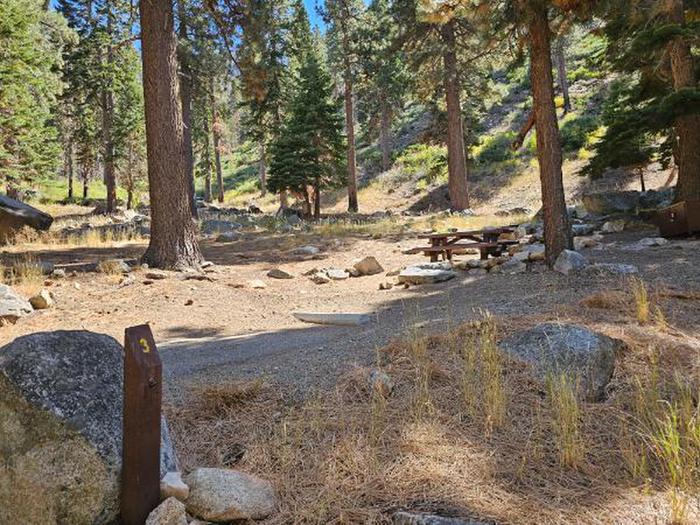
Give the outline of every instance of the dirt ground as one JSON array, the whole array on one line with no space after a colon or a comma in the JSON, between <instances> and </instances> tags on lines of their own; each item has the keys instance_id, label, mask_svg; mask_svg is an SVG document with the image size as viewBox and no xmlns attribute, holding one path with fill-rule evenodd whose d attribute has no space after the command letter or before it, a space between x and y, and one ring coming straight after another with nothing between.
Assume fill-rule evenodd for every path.
<instances>
[{"instance_id":1,"label":"dirt ground","mask_svg":"<svg viewBox=\"0 0 700 525\"><path fill-rule=\"evenodd\" d=\"M203 242L204 257L216 265L207 274L211 281L186 280L184 275L172 273L168 278L145 284L147 270L134 270L134 284L120 285L121 276L90 273L48 281L56 300L55 308L38 312L0 330L0 343L5 343L21 335L43 330L82 329L110 334L121 341L125 327L148 322L161 349L173 392L191 381L225 378L267 376L283 383L302 388L334 383L335 377L354 363L366 364L374 358L375 350L401 335L408 322L418 322L405 312L417 310L427 333L443 331L448 324L475 317L483 309L499 316L545 315L555 319L594 291L629 288L627 277L564 276L545 270L518 275L491 274L477 278L461 272L458 279L443 284L379 290L380 283L396 280L383 274L317 285L302 274L314 268L349 267L355 258L373 254L388 272L425 259L418 255L403 255L401 251L420 242L412 235L374 239L366 234L335 239L309 235L281 235L250 232L238 243ZM585 255L593 262L618 262L638 265L642 278L653 287L700 291L700 241L684 240L638 252L623 249L643 236L655 235L651 231L606 236L602 249L587 250ZM32 252L31 257L56 264L102 260L115 257L138 258L145 246L141 244L127 244L118 248L61 248ZM323 327L299 322L291 313L298 310L330 312L362 312L372 314L373 321L362 327ZM672 312L670 322L683 326L694 336L700 313L697 308ZM293 255L293 248L311 244L323 250L315 257ZM293 280L276 280L265 276L271 268L281 268L295 275ZM252 280L264 281L266 289L251 288Z\"/></svg>"}]
</instances>

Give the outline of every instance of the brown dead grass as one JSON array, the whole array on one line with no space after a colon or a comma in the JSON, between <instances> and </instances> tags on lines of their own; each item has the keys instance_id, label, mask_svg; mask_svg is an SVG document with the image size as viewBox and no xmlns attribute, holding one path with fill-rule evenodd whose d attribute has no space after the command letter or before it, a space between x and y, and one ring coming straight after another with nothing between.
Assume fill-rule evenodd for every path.
<instances>
[{"instance_id":1,"label":"brown dead grass","mask_svg":"<svg viewBox=\"0 0 700 525\"><path fill-rule=\"evenodd\" d=\"M654 325L637 326L628 296L615 295L589 304L628 305L627 322L634 331L624 339L644 338L621 356L607 402L597 404L579 403L575 411L562 409L561 399L532 377L527 367L501 355L498 384L502 385L505 416L501 425L494 425L486 389L466 389L474 397L465 400L465 352L454 350L472 347L485 332L480 322L462 326L444 337L398 341L379 352L377 359L396 384L393 394L385 398L367 384L369 369L356 368L341 378L335 391L310 394L301 402L290 401L281 386L259 382L197 387L192 393L192 400L179 408L170 407L173 431L187 469L196 465L231 466L231 450L247 452L235 466L273 480L281 500L279 512L265 524L320 523L389 523L392 511L407 508L494 520L498 523L663 523L681 513L681 522L691 523L699 516L691 495L699 483L700 464L693 463L700 449L681 436L683 454L665 459L663 445L671 413L664 408L682 406L688 413L678 435L689 436L698 410L676 386L678 377L698 378L700 350L680 338L660 333ZM574 425L576 461L562 457L561 424ZM524 318L497 322L499 328L531 325L540 319ZM656 392L650 405L639 403L640 392ZM669 468L682 471L681 482L670 481ZM665 341L663 351L652 350L651 341ZM594 327L609 332L605 324Z\"/></svg>"}]
</instances>

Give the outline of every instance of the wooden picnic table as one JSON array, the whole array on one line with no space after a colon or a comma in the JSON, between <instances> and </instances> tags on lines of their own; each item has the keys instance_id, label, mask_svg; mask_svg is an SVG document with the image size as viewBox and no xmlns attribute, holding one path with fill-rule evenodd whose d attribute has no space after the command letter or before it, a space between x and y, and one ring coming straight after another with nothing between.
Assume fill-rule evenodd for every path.
<instances>
[{"instance_id":1,"label":"wooden picnic table","mask_svg":"<svg viewBox=\"0 0 700 525\"><path fill-rule=\"evenodd\" d=\"M414 248L404 253L423 253L431 258L432 263L437 261L440 255L445 260L451 260L454 251L469 249L480 249L481 259L486 259L490 256L500 256L510 245L518 243L512 240L499 240L501 235L514 232L515 226L488 228L482 230L460 231L451 231L438 233L420 234L417 238L429 240L431 246ZM461 242L465 240L472 241L467 243Z\"/></svg>"}]
</instances>

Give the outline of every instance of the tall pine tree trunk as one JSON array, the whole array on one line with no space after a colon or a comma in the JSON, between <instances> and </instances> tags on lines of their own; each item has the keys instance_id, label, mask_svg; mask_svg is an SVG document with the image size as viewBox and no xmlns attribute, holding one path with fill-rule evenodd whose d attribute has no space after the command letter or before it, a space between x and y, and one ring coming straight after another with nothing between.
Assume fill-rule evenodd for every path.
<instances>
[{"instance_id":1,"label":"tall pine tree trunk","mask_svg":"<svg viewBox=\"0 0 700 525\"><path fill-rule=\"evenodd\" d=\"M554 99L550 38L550 30L546 5L532 2L529 12L528 23L530 43L531 67L531 76L537 145L537 152L540 174L543 210L546 256L547 264L551 267L563 250L572 248L571 231L566 207L562 176L562 152Z\"/></svg>"},{"instance_id":2,"label":"tall pine tree trunk","mask_svg":"<svg viewBox=\"0 0 700 525\"><path fill-rule=\"evenodd\" d=\"M354 120L353 87L353 78L350 58L351 54L349 31L344 15L340 20L341 33L343 53L343 63L345 116L347 140L347 155L348 179L347 183L348 197L348 212L358 212L357 178L356 167L356 152ZM343 10L347 12L347 5L343 3Z\"/></svg>"},{"instance_id":3,"label":"tall pine tree trunk","mask_svg":"<svg viewBox=\"0 0 700 525\"><path fill-rule=\"evenodd\" d=\"M202 160L204 164L205 173L204 180L204 201L208 203L212 202L212 185L211 162L210 146L211 142L209 127L208 117L204 119L204 134L206 138L206 141Z\"/></svg>"},{"instance_id":4,"label":"tall pine tree trunk","mask_svg":"<svg viewBox=\"0 0 700 525\"><path fill-rule=\"evenodd\" d=\"M218 202L223 203L224 201L224 190L220 146L220 124L218 121L218 114L214 92L214 83L212 78L210 85L210 100L212 111L212 128L213 144L215 164L217 180L217 188L218 192L217 197Z\"/></svg>"},{"instance_id":5,"label":"tall pine tree trunk","mask_svg":"<svg viewBox=\"0 0 700 525\"><path fill-rule=\"evenodd\" d=\"M73 156L73 145L72 141L68 141L66 146L65 157L65 167L67 179L68 189L67 199L72 202L74 195L73 180L74 182Z\"/></svg>"},{"instance_id":6,"label":"tall pine tree trunk","mask_svg":"<svg viewBox=\"0 0 700 525\"><path fill-rule=\"evenodd\" d=\"M105 213L110 214L116 210L116 179L114 161L113 126L114 108L114 97L112 86L108 85L103 90L101 95L103 154L103 178L106 189L106 202ZM113 34L112 36L113 24L111 10L107 15L108 19L107 26L107 35L110 41L108 47L106 58L107 67L110 72L113 66L114 58L114 54L112 42Z\"/></svg>"},{"instance_id":7,"label":"tall pine tree trunk","mask_svg":"<svg viewBox=\"0 0 700 525\"><path fill-rule=\"evenodd\" d=\"M259 180L261 188L261 196L265 197L267 190L267 178L266 157L266 153L264 140L261 139L259 143L259 151L260 155L259 168Z\"/></svg>"},{"instance_id":8,"label":"tall pine tree trunk","mask_svg":"<svg viewBox=\"0 0 700 525\"><path fill-rule=\"evenodd\" d=\"M177 4L178 8L179 28L178 34L181 41L179 49L180 77L180 99L182 107L182 114L183 118L186 162L188 172L189 184L188 189L191 202L191 211L194 218L198 218L198 213L196 205L195 194L194 161L192 131L192 75L187 51L185 47L188 38L187 29L187 18L184 0L178 0Z\"/></svg>"},{"instance_id":9,"label":"tall pine tree trunk","mask_svg":"<svg viewBox=\"0 0 700 525\"><path fill-rule=\"evenodd\" d=\"M444 70L444 84L446 99L448 126L447 134L448 160L448 184L451 207L455 210L463 210L469 208L469 201L466 156L464 142L464 136L460 97L460 86L457 67L456 50L456 40L453 21L449 21L442 26L441 31L443 44L445 49L443 54Z\"/></svg>"},{"instance_id":10,"label":"tall pine tree trunk","mask_svg":"<svg viewBox=\"0 0 700 525\"><path fill-rule=\"evenodd\" d=\"M151 234L149 246L142 260L153 267L180 269L200 266L202 259L196 236L196 222L192 219L183 121L179 93L177 54L177 44L175 36L172 4L170 0L151 0L139 2L140 13L147 149L149 189L151 214Z\"/></svg>"},{"instance_id":11,"label":"tall pine tree trunk","mask_svg":"<svg viewBox=\"0 0 700 525\"><path fill-rule=\"evenodd\" d=\"M682 114L676 118L675 127L678 145L677 150L678 154L677 163L679 168L675 199L677 201L696 199L700 199L700 114ZM671 60L671 67L674 91L679 91L688 88L697 87L697 81L694 61L689 42L682 36L677 36L669 42L667 49ZM684 4L682 0L666 0L665 6L667 15L670 22L681 25L685 24Z\"/></svg>"},{"instance_id":12,"label":"tall pine tree trunk","mask_svg":"<svg viewBox=\"0 0 700 525\"><path fill-rule=\"evenodd\" d=\"M564 113L569 113L571 110L571 104L567 74L565 51L565 37L563 36L557 39L555 47L556 61L559 87L563 97L564 103Z\"/></svg>"},{"instance_id":13,"label":"tall pine tree trunk","mask_svg":"<svg viewBox=\"0 0 700 525\"><path fill-rule=\"evenodd\" d=\"M314 186L314 217L316 220L320 220L321 204L321 193L320 184L318 180L317 180Z\"/></svg>"},{"instance_id":14,"label":"tall pine tree trunk","mask_svg":"<svg viewBox=\"0 0 700 525\"><path fill-rule=\"evenodd\" d=\"M382 97L381 105L380 126L380 145L382 156L382 171L388 171L391 166L391 152L392 148L391 125L391 109L385 97Z\"/></svg>"}]
</instances>

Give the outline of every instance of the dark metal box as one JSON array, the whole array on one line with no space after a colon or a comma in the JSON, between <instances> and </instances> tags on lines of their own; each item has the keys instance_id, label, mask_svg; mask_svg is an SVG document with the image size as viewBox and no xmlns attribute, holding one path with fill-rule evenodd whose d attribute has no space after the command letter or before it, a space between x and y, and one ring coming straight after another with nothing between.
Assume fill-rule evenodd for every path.
<instances>
[{"instance_id":1,"label":"dark metal box","mask_svg":"<svg viewBox=\"0 0 700 525\"><path fill-rule=\"evenodd\" d=\"M695 233L700 233L700 200L689 200L679 202L661 210L658 213L657 220L661 235L664 237L671 237L687 235Z\"/></svg>"}]
</instances>

